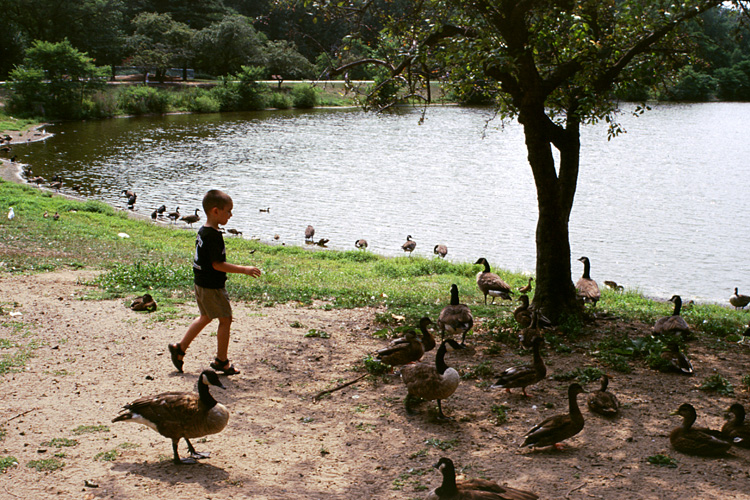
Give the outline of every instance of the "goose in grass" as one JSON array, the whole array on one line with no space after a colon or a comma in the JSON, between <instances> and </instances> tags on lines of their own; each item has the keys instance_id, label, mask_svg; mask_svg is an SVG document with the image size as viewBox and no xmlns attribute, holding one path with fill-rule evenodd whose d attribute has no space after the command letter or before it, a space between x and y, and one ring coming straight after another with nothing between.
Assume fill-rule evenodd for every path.
<instances>
[{"instance_id":1,"label":"goose in grass","mask_svg":"<svg viewBox=\"0 0 750 500\"><path fill-rule=\"evenodd\" d=\"M470 309L467 305L460 303L458 288L456 284L452 284L450 289L451 297L450 305L443 308L440 313L437 320L437 328L444 340L446 332L454 336L461 335L461 346L465 348L465 334L473 328L473 316Z\"/></svg>"},{"instance_id":2,"label":"goose in grass","mask_svg":"<svg viewBox=\"0 0 750 500\"><path fill-rule=\"evenodd\" d=\"M175 464L194 464L197 459L208 458L209 453L198 453L189 440L217 433L224 429L229 419L229 412L226 407L215 400L209 392L209 385L225 388L214 371L206 370L201 373L198 380L198 393L184 392L168 392L149 397L140 398L124 406L120 414L111 422L126 421L144 424L162 435L172 440L173 460ZM178 442L183 438L187 444L191 457L181 459L178 452Z\"/></svg>"},{"instance_id":3,"label":"goose in grass","mask_svg":"<svg viewBox=\"0 0 750 500\"><path fill-rule=\"evenodd\" d=\"M355 247L358 249L362 250L367 249L368 245L368 244L367 240L363 239L359 239L355 241Z\"/></svg>"},{"instance_id":4,"label":"goose in grass","mask_svg":"<svg viewBox=\"0 0 750 500\"><path fill-rule=\"evenodd\" d=\"M504 370L491 388L505 388L509 393L511 388L522 388L523 396L530 397L526 391L526 387L537 383L546 377L547 370L545 365L541 356L541 347L544 342L542 337L537 336L533 340L532 346L533 354L533 364L530 366L526 365L522 365L510 367Z\"/></svg>"},{"instance_id":5,"label":"goose in grass","mask_svg":"<svg viewBox=\"0 0 750 500\"><path fill-rule=\"evenodd\" d=\"M242 232L237 230L238 229L230 228L226 230L227 232L228 233L236 236L244 234Z\"/></svg>"},{"instance_id":6,"label":"goose in grass","mask_svg":"<svg viewBox=\"0 0 750 500\"><path fill-rule=\"evenodd\" d=\"M448 252L447 246L442 244L437 244L439 245L435 245L433 252L435 254L442 258L445 258Z\"/></svg>"},{"instance_id":7,"label":"goose in grass","mask_svg":"<svg viewBox=\"0 0 750 500\"><path fill-rule=\"evenodd\" d=\"M734 445L746 448L750 448L750 423L745 421L746 412L744 406L739 403L733 403L727 411L728 421L722 427L721 431L723 436L728 440L732 441Z\"/></svg>"},{"instance_id":8,"label":"goose in grass","mask_svg":"<svg viewBox=\"0 0 750 500\"><path fill-rule=\"evenodd\" d=\"M535 500L539 498L535 493L500 485L496 482L484 479L469 479L457 480L453 460L443 456L433 467L440 471L442 475L442 485L427 493L426 500Z\"/></svg>"},{"instance_id":9,"label":"goose in grass","mask_svg":"<svg viewBox=\"0 0 750 500\"><path fill-rule=\"evenodd\" d=\"M732 444L730 441L723 437L720 431L699 427L694 427L694 423L696 419L696 410L690 403L684 403L678 409L669 415L679 415L683 417L683 421L680 426L672 430L669 437L672 447L676 450L686 454L702 456L720 456L725 454L731 448Z\"/></svg>"},{"instance_id":10,"label":"goose in grass","mask_svg":"<svg viewBox=\"0 0 750 500\"><path fill-rule=\"evenodd\" d=\"M605 280L604 282L605 286L606 286L611 289L617 291L623 291L624 287L623 286L618 284L614 281L609 280Z\"/></svg>"},{"instance_id":11,"label":"goose in grass","mask_svg":"<svg viewBox=\"0 0 750 500\"><path fill-rule=\"evenodd\" d=\"M411 239L413 237L409 234L406 239L406 242L402 244L402 247L401 247L404 252L408 252L410 257L416 246L416 242Z\"/></svg>"},{"instance_id":12,"label":"goose in grass","mask_svg":"<svg viewBox=\"0 0 750 500\"><path fill-rule=\"evenodd\" d=\"M688 338L691 332L689 326L684 319L680 316L680 312L682 305L682 298L678 295L674 295L668 300L674 303L673 315L660 318L655 322L653 329L653 335L678 334L683 335L683 338Z\"/></svg>"},{"instance_id":13,"label":"goose in grass","mask_svg":"<svg viewBox=\"0 0 750 500\"><path fill-rule=\"evenodd\" d=\"M595 306L601 295L598 285L590 276L590 261L588 257L583 256L577 260L583 263L584 269L582 276L578 281L575 286L578 292L579 298L580 296L585 303L591 303Z\"/></svg>"},{"instance_id":14,"label":"goose in grass","mask_svg":"<svg viewBox=\"0 0 750 500\"><path fill-rule=\"evenodd\" d=\"M609 378L605 373L601 378L601 384L600 389L591 393L588 398L587 405L590 411L606 417L612 417L617 415L619 411L619 401L614 393L607 391Z\"/></svg>"},{"instance_id":15,"label":"goose in grass","mask_svg":"<svg viewBox=\"0 0 750 500\"><path fill-rule=\"evenodd\" d=\"M735 286L734 293L730 298L729 301L731 305L735 307L735 309L742 309L747 306L750 302L750 296L739 294L737 286L736 288Z\"/></svg>"},{"instance_id":16,"label":"goose in grass","mask_svg":"<svg viewBox=\"0 0 750 500\"><path fill-rule=\"evenodd\" d=\"M495 273L491 272L490 266L485 257L480 257L474 264L484 265L484 270L479 272L476 277L477 286L484 295L484 301L485 305L488 294L492 297L492 304L496 296L507 300L511 300L512 291L510 286Z\"/></svg>"},{"instance_id":17,"label":"goose in grass","mask_svg":"<svg viewBox=\"0 0 750 500\"><path fill-rule=\"evenodd\" d=\"M441 401L451 396L455 391L460 381L460 376L454 368L448 366L444 359L449 346L453 350L457 345L453 340L443 340L436 354L434 363L426 362L405 365L400 369L402 379L407 388L408 395L405 402L408 411L414 398L421 398L425 400L437 400L438 408L438 420L447 420L442 410Z\"/></svg>"},{"instance_id":18,"label":"goose in grass","mask_svg":"<svg viewBox=\"0 0 750 500\"><path fill-rule=\"evenodd\" d=\"M577 395L586 392L578 383L572 383L568 389L569 413L557 415L546 419L529 430L525 435L525 439L521 447L531 446L536 447L541 447L553 445L558 449L562 448L561 442L574 436L582 430L585 422L577 402Z\"/></svg>"},{"instance_id":19,"label":"goose in grass","mask_svg":"<svg viewBox=\"0 0 750 500\"><path fill-rule=\"evenodd\" d=\"M200 216L198 215L199 209L196 208L194 214L184 216L179 219L184 222L187 223L192 227L192 223L198 222L200 220Z\"/></svg>"}]
</instances>

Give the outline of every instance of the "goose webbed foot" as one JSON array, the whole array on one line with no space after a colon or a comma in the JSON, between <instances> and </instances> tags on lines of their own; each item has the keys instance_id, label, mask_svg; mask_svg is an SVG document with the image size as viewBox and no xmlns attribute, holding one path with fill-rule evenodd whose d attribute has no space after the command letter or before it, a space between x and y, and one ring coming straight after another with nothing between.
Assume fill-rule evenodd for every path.
<instances>
[{"instance_id":1,"label":"goose webbed foot","mask_svg":"<svg viewBox=\"0 0 750 500\"><path fill-rule=\"evenodd\" d=\"M210 458L210 452L197 452L190 442L186 437L185 440L187 444L189 453L190 453L192 459L197 460L203 459Z\"/></svg>"},{"instance_id":2,"label":"goose webbed foot","mask_svg":"<svg viewBox=\"0 0 750 500\"><path fill-rule=\"evenodd\" d=\"M179 440L173 442L173 460L174 464L179 465L189 465L197 463L196 459L191 457L184 458L180 458L178 452L178 444ZM193 446L189 445L189 449Z\"/></svg>"},{"instance_id":3,"label":"goose webbed foot","mask_svg":"<svg viewBox=\"0 0 750 500\"><path fill-rule=\"evenodd\" d=\"M437 400L438 408L438 414L436 418L437 422L447 422L455 420L451 417L447 417L443 412L442 409L441 400Z\"/></svg>"}]
</instances>

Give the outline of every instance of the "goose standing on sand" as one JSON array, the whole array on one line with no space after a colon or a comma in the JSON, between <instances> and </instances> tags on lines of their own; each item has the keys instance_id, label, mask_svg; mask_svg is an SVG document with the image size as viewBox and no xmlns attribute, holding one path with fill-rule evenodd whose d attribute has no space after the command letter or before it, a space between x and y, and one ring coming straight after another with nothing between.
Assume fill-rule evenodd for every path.
<instances>
[{"instance_id":1,"label":"goose standing on sand","mask_svg":"<svg viewBox=\"0 0 750 500\"><path fill-rule=\"evenodd\" d=\"M389 346L376 351L376 358L387 365L394 366L400 366L420 360L424 353L424 347L421 341L418 339L415 331L410 329L406 331L404 337L394 339Z\"/></svg>"},{"instance_id":2,"label":"goose standing on sand","mask_svg":"<svg viewBox=\"0 0 750 500\"><path fill-rule=\"evenodd\" d=\"M535 426L525 434L525 439L521 446L522 447L530 446L541 447L553 445L558 449L563 448L559 443L564 440L574 436L582 430L585 422L577 402L577 395L586 392L578 383L572 383L568 389L569 413L557 415L546 419Z\"/></svg>"},{"instance_id":3,"label":"goose standing on sand","mask_svg":"<svg viewBox=\"0 0 750 500\"><path fill-rule=\"evenodd\" d=\"M476 277L477 286L484 295L484 304L488 295L492 296L492 304L496 296L507 300L511 300L512 291L510 286L495 273L491 272L489 263L483 256L474 263L484 265L484 271L480 271Z\"/></svg>"},{"instance_id":4,"label":"goose standing on sand","mask_svg":"<svg viewBox=\"0 0 750 500\"><path fill-rule=\"evenodd\" d=\"M192 227L192 223L198 222L200 220L200 216L198 215L199 209L196 208L194 214L184 216L179 219L189 224L191 228Z\"/></svg>"},{"instance_id":5,"label":"goose standing on sand","mask_svg":"<svg viewBox=\"0 0 750 500\"><path fill-rule=\"evenodd\" d=\"M433 467L440 471L443 477L442 484L428 493L425 500L535 500L539 498L535 493L500 485L496 482L484 479L466 479L457 481L454 463L448 457L442 457Z\"/></svg>"},{"instance_id":6,"label":"goose standing on sand","mask_svg":"<svg viewBox=\"0 0 750 500\"><path fill-rule=\"evenodd\" d=\"M124 406L120 414L111 422L128 421L143 424L172 440L173 458L175 464L195 464L197 459L208 458L209 453L197 453L188 439L201 437L222 431L228 422L229 412L225 406L217 402L210 394L208 386L212 385L225 389L214 370L206 370L201 373L198 380L198 394L185 392L168 392L149 397L140 398ZM192 457L180 459L178 451L179 439L184 439Z\"/></svg>"},{"instance_id":7,"label":"goose standing on sand","mask_svg":"<svg viewBox=\"0 0 750 500\"><path fill-rule=\"evenodd\" d=\"M673 315L660 318L654 323L653 332L654 335L670 334L681 334L685 339L690 336L690 327L682 317L680 313L682 302L680 295L674 295L668 300L674 303Z\"/></svg>"},{"instance_id":8,"label":"goose standing on sand","mask_svg":"<svg viewBox=\"0 0 750 500\"><path fill-rule=\"evenodd\" d=\"M442 244L437 244L439 245L435 245L434 250L433 249L434 254L438 255L442 258L445 258L448 252L447 246Z\"/></svg>"},{"instance_id":9,"label":"goose standing on sand","mask_svg":"<svg viewBox=\"0 0 750 500\"><path fill-rule=\"evenodd\" d=\"M401 377L407 388L408 396L405 402L408 410L410 406L409 398L421 398L427 400L437 400L438 408L438 420L447 420L442 410L441 400L448 398L454 393L460 381L460 376L454 368L447 366L444 359L447 349L447 345L456 346L455 342L451 340L443 340L436 354L435 363L423 362L405 365L401 369Z\"/></svg>"},{"instance_id":10,"label":"goose standing on sand","mask_svg":"<svg viewBox=\"0 0 750 500\"><path fill-rule=\"evenodd\" d=\"M578 260L584 264L584 269L582 277L577 282L575 287L578 291L578 295L583 299L584 303L592 303L594 306L600 298L601 294L597 284L590 276L590 259L584 256L578 259Z\"/></svg>"},{"instance_id":11,"label":"goose standing on sand","mask_svg":"<svg viewBox=\"0 0 750 500\"><path fill-rule=\"evenodd\" d=\"M409 252L410 257L412 253L416 247L416 242L411 239L413 237L410 235L407 236L407 240L406 242L402 244L402 250L405 252Z\"/></svg>"},{"instance_id":12,"label":"goose standing on sand","mask_svg":"<svg viewBox=\"0 0 750 500\"><path fill-rule=\"evenodd\" d=\"M731 305L735 307L735 309L742 309L750 303L750 296L744 295L738 293L738 288L735 286L734 293L730 298L729 301Z\"/></svg>"},{"instance_id":13,"label":"goose standing on sand","mask_svg":"<svg viewBox=\"0 0 750 500\"><path fill-rule=\"evenodd\" d=\"M312 241L313 237L314 237L315 231L314 227L312 225L308 225L306 229L305 230L305 240Z\"/></svg>"},{"instance_id":14,"label":"goose standing on sand","mask_svg":"<svg viewBox=\"0 0 750 500\"><path fill-rule=\"evenodd\" d=\"M355 247L358 249L363 250L367 248L368 246L368 242L364 239L359 239L355 241Z\"/></svg>"},{"instance_id":15,"label":"goose standing on sand","mask_svg":"<svg viewBox=\"0 0 750 500\"><path fill-rule=\"evenodd\" d=\"M473 316L470 309L466 304L460 304L458 288L456 284L452 284L450 289L451 297L450 304L442 309L437 320L437 327L440 332L443 340L446 332L455 335L461 335L461 348L465 348L465 338L466 334L473 326Z\"/></svg>"}]
</instances>

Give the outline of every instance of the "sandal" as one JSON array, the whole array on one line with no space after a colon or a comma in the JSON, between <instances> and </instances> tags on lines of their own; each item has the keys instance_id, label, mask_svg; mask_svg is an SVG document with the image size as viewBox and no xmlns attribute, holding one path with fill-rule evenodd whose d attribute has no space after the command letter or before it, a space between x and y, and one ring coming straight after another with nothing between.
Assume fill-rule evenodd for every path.
<instances>
[{"instance_id":1,"label":"sandal","mask_svg":"<svg viewBox=\"0 0 750 500\"><path fill-rule=\"evenodd\" d=\"M171 357L172 362L178 372L183 373L183 360L177 356L184 356L185 352L181 348L180 344L178 343L176 344L169 344L168 347Z\"/></svg>"},{"instance_id":2,"label":"sandal","mask_svg":"<svg viewBox=\"0 0 750 500\"><path fill-rule=\"evenodd\" d=\"M210 366L213 370L218 371L225 375L234 375L241 373L234 366L230 364L229 360L222 361L218 358L214 358L216 359L210 363Z\"/></svg>"}]
</instances>

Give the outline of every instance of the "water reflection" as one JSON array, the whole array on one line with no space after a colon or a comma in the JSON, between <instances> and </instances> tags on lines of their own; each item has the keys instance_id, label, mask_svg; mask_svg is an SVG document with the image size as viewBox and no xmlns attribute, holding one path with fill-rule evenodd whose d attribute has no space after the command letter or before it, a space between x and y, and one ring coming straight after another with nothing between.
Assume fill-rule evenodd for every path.
<instances>
[{"instance_id":1,"label":"water reflection","mask_svg":"<svg viewBox=\"0 0 750 500\"><path fill-rule=\"evenodd\" d=\"M48 141L18 147L19 159L31 165L35 175L62 174L66 185L82 184L81 194L125 208L122 188L138 192L136 210L147 215L161 203L191 214L207 189L220 188L233 195L236 213L230 224L248 236L270 241L275 233L289 244L302 244L304 228L313 223L317 236L331 239L330 248L351 249L356 238L367 238L370 250L385 255L402 255L401 245L409 233L417 243L416 254L432 256L434 244L447 244L449 260L472 261L483 255L495 266L532 273L535 265L536 194L519 125L490 120L491 110L444 107L431 109L423 125L418 125L418 111L380 116L349 110L286 111L238 114L176 115L66 124L49 128L56 135ZM628 133L608 142L604 126L584 128L580 183L570 224L573 259L587 254L592 260L592 276L600 282L608 278L654 296L668 297L677 292L687 298L725 302L735 286L750 288L750 271L745 264L750 222L736 212L750 193L750 146L742 135L750 115L750 104L707 104L658 106L638 119L624 113L621 118ZM573 260L573 275L577 277L583 269ZM258 211L271 206L269 214Z\"/></svg>"}]
</instances>

